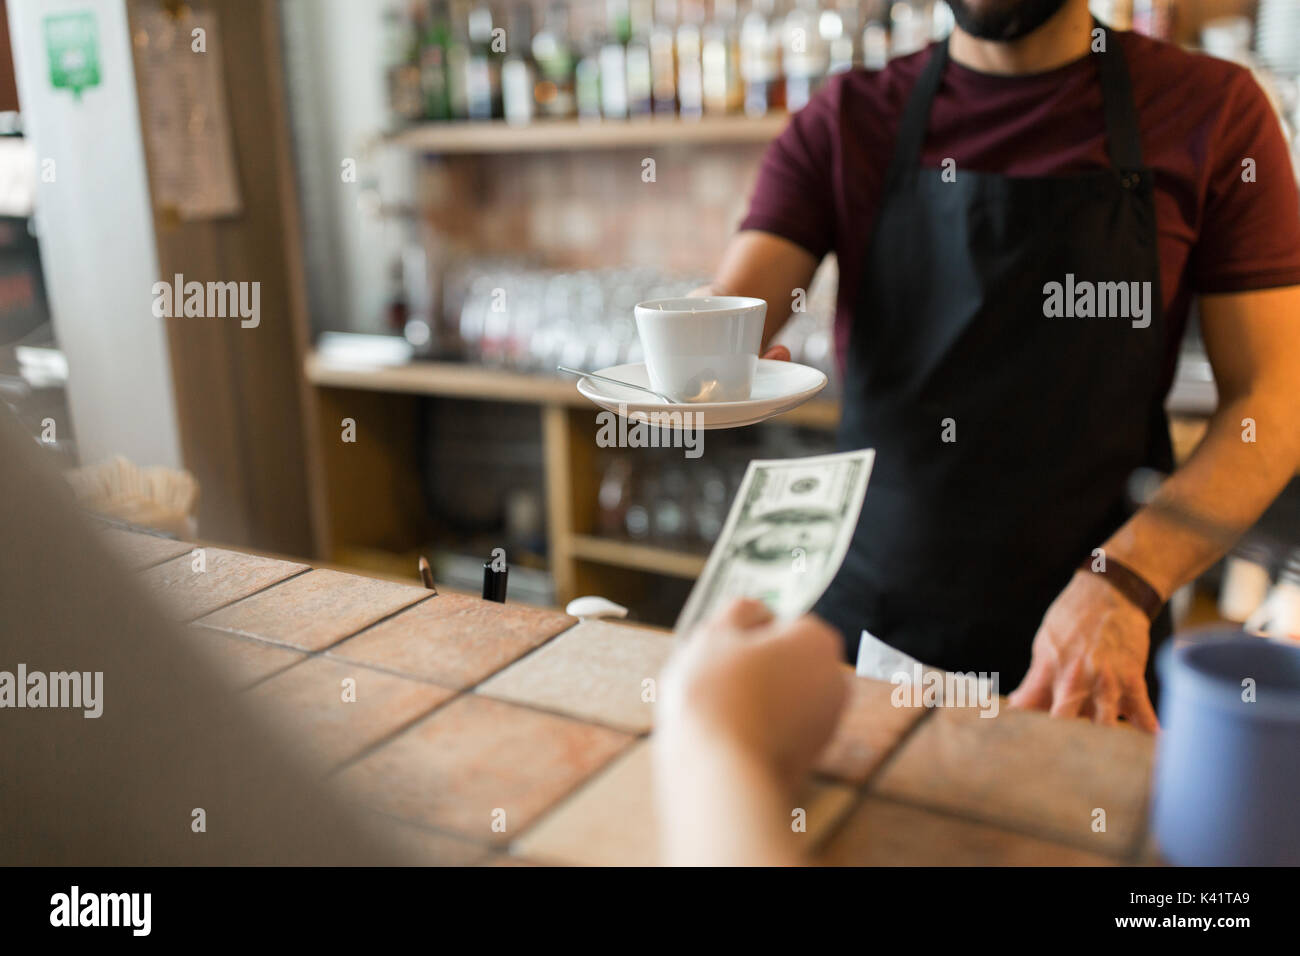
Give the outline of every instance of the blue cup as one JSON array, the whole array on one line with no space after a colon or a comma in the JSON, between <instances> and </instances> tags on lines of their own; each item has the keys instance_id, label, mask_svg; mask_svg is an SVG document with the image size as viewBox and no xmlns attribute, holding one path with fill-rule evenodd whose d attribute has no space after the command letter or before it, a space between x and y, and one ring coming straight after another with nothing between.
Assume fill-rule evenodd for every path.
<instances>
[{"instance_id":1,"label":"blue cup","mask_svg":"<svg viewBox=\"0 0 1300 956\"><path fill-rule=\"evenodd\" d=\"M1167 645L1156 659L1161 681L1161 734L1158 742L1151 816L1153 832L1164 859L1177 865L1300 865L1300 647L1231 632L1221 632L1189 645Z\"/></svg>"}]
</instances>

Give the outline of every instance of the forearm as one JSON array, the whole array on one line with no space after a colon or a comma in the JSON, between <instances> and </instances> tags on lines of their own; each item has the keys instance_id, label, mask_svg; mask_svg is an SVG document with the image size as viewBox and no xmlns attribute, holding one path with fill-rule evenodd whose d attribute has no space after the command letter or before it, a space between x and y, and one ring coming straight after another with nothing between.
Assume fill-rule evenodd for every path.
<instances>
[{"instance_id":1,"label":"forearm","mask_svg":"<svg viewBox=\"0 0 1300 956\"><path fill-rule=\"evenodd\" d=\"M1255 522L1293 476L1300 461L1300 432L1292 387L1274 382L1259 384L1245 394L1220 405L1202 441L1188 461L1162 484L1151 506L1142 508L1102 546L1105 552L1137 571L1166 599L1221 556L1229 542L1179 519L1169 511L1190 514L1206 523L1243 532ZM1254 422L1254 442L1243 440L1245 418Z\"/></svg>"},{"instance_id":2,"label":"forearm","mask_svg":"<svg viewBox=\"0 0 1300 956\"><path fill-rule=\"evenodd\" d=\"M797 865L801 859L791 823L795 799L776 771L742 748L711 735L677 736L655 741L657 812L663 864L678 866L742 866Z\"/></svg>"},{"instance_id":3,"label":"forearm","mask_svg":"<svg viewBox=\"0 0 1300 956\"><path fill-rule=\"evenodd\" d=\"M767 304L763 341L764 350L790 317L796 296L801 292L805 295L818 266L818 259L798 245L774 235L756 231L744 231L735 236L725 252L712 282L691 294L698 295L729 295L762 298Z\"/></svg>"},{"instance_id":4,"label":"forearm","mask_svg":"<svg viewBox=\"0 0 1300 956\"><path fill-rule=\"evenodd\" d=\"M697 288L689 294L694 297L717 296L747 296L761 298L767 303L760 353L768 348L792 315L791 300L772 296L769 290L753 287L748 287L724 284L717 279L712 282Z\"/></svg>"}]
</instances>

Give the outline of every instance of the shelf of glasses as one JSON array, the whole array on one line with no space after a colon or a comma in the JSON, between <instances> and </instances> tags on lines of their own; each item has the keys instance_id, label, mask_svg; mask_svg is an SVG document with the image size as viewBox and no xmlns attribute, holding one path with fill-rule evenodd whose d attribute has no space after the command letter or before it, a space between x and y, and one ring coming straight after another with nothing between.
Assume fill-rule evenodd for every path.
<instances>
[{"instance_id":1,"label":"shelf of glasses","mask_svg":"<svg viewBox=\"0 0 1300 956\"><path fill-rule=\"evenodd\" d=\"M676 145L766 144L784 128L787 118L783 112L756 118L741 115L707 116L694 120L677 117L645 118L622 120L541 120L525 125L515 125L502 121L467 121L418 123L391 134L386 140L391 144L418 151L436 154L462 154L554 152Z\"/></svg>"}]
</instances>

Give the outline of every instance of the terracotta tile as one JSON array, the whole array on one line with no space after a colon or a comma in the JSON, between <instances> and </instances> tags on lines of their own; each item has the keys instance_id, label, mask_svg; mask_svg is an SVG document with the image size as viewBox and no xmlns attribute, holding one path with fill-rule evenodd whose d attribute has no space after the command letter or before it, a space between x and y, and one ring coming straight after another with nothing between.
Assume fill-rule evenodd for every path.
<instances>
[{"instance_id":1,"label":"terracotta tile","mask_svg":"<svg viewBox=\"0 0 1300 956\"><path fill-rule=\"evenodd\" d=\"M329 650L330 656L357 661L459 689L475 684L575 623L575 619L557 612L509 604L499 604L461 595L443 594L407 610Z\"/></svg>"},{"instance_id":2,"label":"terracotta tile","mask_svg":"<svg viewBox=\"0 0 1300 956\"><path fill-rule=\"evenodd\" d=\"M890 697L896 685L881 681L849 676L850 691L844 712L834 735L818 762L817 769L826 775L858 784L863 783L906 734L927 712L923 707L894 707Z\"/></svg>"},{"instance_id":3,"label":"terracotta tile","mask_svg":"<svg viewBox=\"0 0 1300 956\"><path fill-rule=\"evenodd\" d=\"M312 570L267 591L245 599L205 617L200 623L311 651L322 650L404 608L429 597L430 592L422 588L329 570Z\"/></svg>"},{"instance_id":4,"label":"terracotta tile","mask_svg":"<svg viewBox=\"0 0 1300 956\"><path fill-rule=\"evenodd\" d=\"M145 570L140 579L162 604L166 611L178 620L192 620L307 570L307 565L287 562L210 547L201 548L204 558L204 571L194 571L195 558L190 553Z\"/></svg>"},{"instance_id":5,"label":"terracotta tile","mask_svg":"<svg viewBox=\"0 0 1300 956\"><path fill-rule=\"evenodd\" d=\"M533 860L584 865L654 865L658 859L656 821L654 810L651 748L649 741L640 741L547 815L512 845L512 852Z\"/></svg>"},{"instance_id":6,"label":"terracotta tile","mask_svg":"<svg viewBox=\"0 0 1300 956\"><path fill-rule=\"evenodd\" d=\"M192 625L185 630L203 654L213 660L217 669L238 687L245 687L281 670L305 660L307 655L297 651L230 634L198 625Z\"/></svg>"},{"instance_id":7,"label":"terracotta tile","mask_svg":"<svg viewBox=\"0 0 1300 956\"><path fill-rule=\"evenodd\" d=\"M596 621L582 622L485 682L476 690L489 696L551 710L636 733L649 732L653 717L653 695L647 702L645 682L656 678L676 643L670 633Z\"/></svg>"},{"instance_id":8,"label":"terracotta tile","mask_svg":"<svg viewBox=\"0 0 1300 956\"><path fill-rule=\"evenodd\" d=\"M536 817L618 753L632 739L623 733L469 694L454 701L344 770L338 779L361 803L391 816L501 845L526 829ZM493 832L494 812L504 810L505 832Z\"/></svg>"},{"instance_id":9,"label":"terracotta tile","mask_svg":"<svg viewBox=\"0 0 1300 956\"><path fill-rule=\"evenodd\" d=\"M1053 719L1043 713L1012 710L1003 702L997 717L984 719L974 708L939 709L913 733L872 784L882 794L1000 825L1018 832L1066 842L1092 852L1121 856L1133 853L1143 832L1154 737L1130 728L1102 728L1080 720ZM1106 832L1093 832L1094 809L1104 809Z\"/></svg>"},{"instance_id":10,"label":"terracotta tile","mask_svg":"<svg viewBox=\"0 0 1300 956\"><path fill-rule=\"evenodd\" d=\"M196 545L157 535L104 527L100 533L107 547L124 566L132 570L140 570L189 553Z\"/></svg>"},{"instance_id":11,"label":"terracotta tile","mask_svg":"<svg viewBox=\"0 0 1300 956\"><path fill-rule=\"evenodd\" d=\"M535 861L594 866L642 866L659 864L657 828L653 794L651 743L642 740L542 819L510 847L512 852ZM806 812L808 846L813 848L850 807L855 793L846 786L810 780L798 803Z\"/></svg>"},{"instance_id":12,"label":"terracotta tile","mask_svg":"<svg viewBox=\"0 0 1300 956\"><path fill-rule=\"evenodd\" d=\"M807 812L807 837L810 858L816 847L825 840L833 829L851 809L858 795L852 788L836 783L831 783L817 779L809 779L799 796L800 804Z\"/></svg>"},{"instance_id":13,"label":"terracotta tile","mask_svg":"<svg viewBox=\"0 0 1300 956\"><path fill-rule=\"evenodd\" d=\"M314 657L261 683L247 693L267 715L268 725L286 728L291 740L302 747L312 760L329 767L353 757L453 696L452 691L431 684L414 681L351 664ZM344 679L355 680L355 702L344 701Z\"/></svg>"},{"instance_id":14,"label":"terracotta tile","mask_svg":"<svg viewBox=\"0 0 1300 956\"><path fill-rule=\"evenodd\" d=\"M1007 830L877 798L869 798L862 802L832 837L818 857L819 864L839 866L1081 866L1114 865L1112 860L1064 845L1018 834Z\"/></svg>"},{"instance_id":15,"label":"terracotta tile","mask_svg":"<svg viewBox=\"0 0 1300 956\"><path fill-rule=\"evenodd\" d=\"M451 867L473 866L485 864L494 853L488 846L373 813L367 813L363 819L363 824L376 840L391 846L398 865Z\"/></svg>"}]
</instances>

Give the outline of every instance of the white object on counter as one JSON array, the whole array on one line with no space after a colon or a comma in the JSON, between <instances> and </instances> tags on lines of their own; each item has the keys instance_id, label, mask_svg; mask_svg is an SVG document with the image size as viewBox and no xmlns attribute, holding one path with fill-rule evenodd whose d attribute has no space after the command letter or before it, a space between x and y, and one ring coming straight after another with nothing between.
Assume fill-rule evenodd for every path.
<instances>
[{"instance_id":1,"label":"white object on counter","mask_svg":"<svg viewBox=\"0 0 1300 956\"><path fill-rule=\"evenodd\" d=\"M572 600L566 606L565 611L568 615L582 619L626 618L628 614L628 609L600 596L583 596Z\"/></svg>"}]
</instances>

